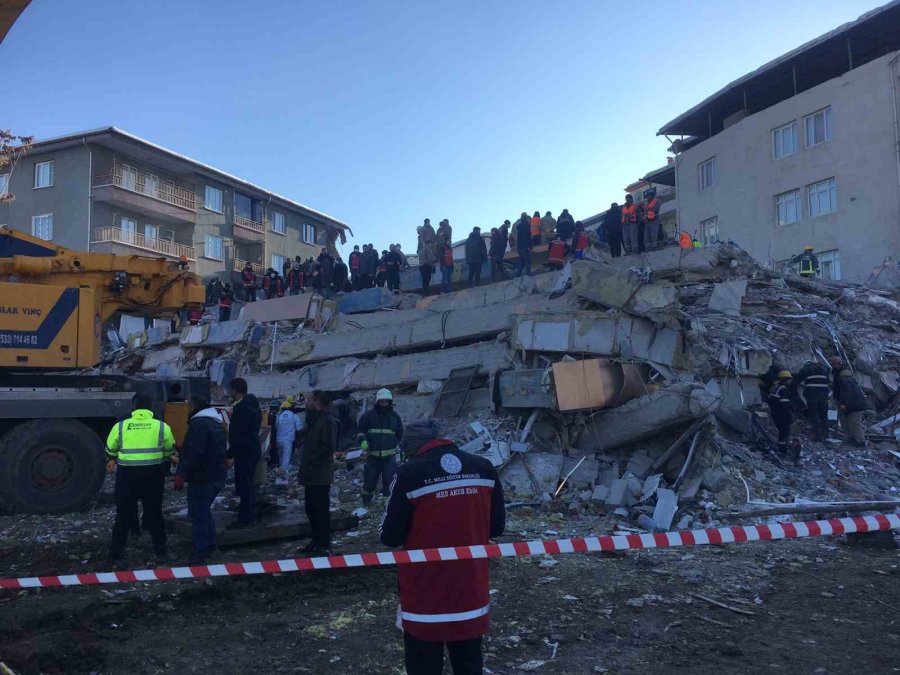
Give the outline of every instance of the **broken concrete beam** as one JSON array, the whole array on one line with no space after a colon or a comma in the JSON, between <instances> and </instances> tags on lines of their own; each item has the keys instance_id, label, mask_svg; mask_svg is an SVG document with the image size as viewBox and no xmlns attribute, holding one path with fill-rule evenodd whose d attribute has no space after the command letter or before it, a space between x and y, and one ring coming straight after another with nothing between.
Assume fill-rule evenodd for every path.
<instances>
[{"instance_id":1,"label":"broken concrete beam","mask_svg":"<svg viewBox=\"0 0 900 675\"><path fill-rule=\"evenodd\" d=\"M408 386L417 384L421 379L446 379L452 369L479 363L480 373L487 374L511 367L512 361L504 344L494 341L429 352L391 357L380 357L372 360L346 359L336 359L325 363L312 365L287 373L269 373L246 376L251 392L262 398L277 398L292 394L309 393L317 389L328 391L347 391L374 390L381 387Z\"/></svg>"},{"instance_id":2,"label":"broken concrete beam","mask_svg":"<svg viewBox=\"0 0 900 675\"><path fill-rule=\"evenodd\" d=\"M647 282L633 268L625 269L606 263L601 263L584 260L578 260L572 263L572 288L581 297L605 306L639 316L646 317L660 324L676 325L677 296L675 286L669 281Z\"/></svg>"},{"instance_id":3,"label":"broken concrete beam","mask_svg":"<svg viewBox=\"0 0 900 675\"><path fill-rule=\"evenodd\" d=\"M563 353L568 352L642 359L684 369L690 368L691 362L685 348L682 331L658 326L649 320L625 315L611 315L599 312L572 312L565 314L535 314L517 317L511 334L514 348L535 351Z\"/></svg>"},{"instance_id":4,"label":"broken concrete beam","mask_svg":"<svg viewBox=\"0 0 900 675\"><path fill-rule=\"evenodd\" d=\"M726 246L711 246L710 247L683 249L679 247L668 247L640 254L612 259L609 264L624 268L632 267L651 268L655 279L670 278L687 281L714 279L720 276L722 271L719 264L725 259L731 257L731 249Z\"/></svg>"},{"instance_id":5,"label":"broken concrete beam","mask_svg":"<svg viewBox=\"0 0 900 675\"><path fill-rule=\"evenodd\" d=\"M384 308L398 307L401 298L388 289L379 286L367 289L344 294L337 303L337 310L343 314L352 314L375 311Z\"/></svg>"},{"instance_id":6,"label":"broken concrete beam","mask_svg":"<svg viewBox=\"0 0 900 675\"><path fill-rule=\"evenodd\" d=\"M488 306L512 301L518 298L535 293L535 282L533 277L521 277L505 281L472 288L464 289L453 293L427 296L417 301L416 308L442 312L449 310L464 309Z\"/></svg>"},{"instance_id":7,"label":"broken concrete beam","mask_svg":"<svg viewBox=\"0 0 900 675\"><path fill-rule=\"evenodd\" d=\"M180 362L184 355L184 352L181 347L177 345L173 345L162 349L150 350L145 354L141 368L144 372L154 371L164 364Z\"/></svg>"},{"instance_id":8,"label":"broken concrete beam","mask_svg":"<svg viewBox=\"0 0 900 675\"><path fill-rule=\"evenodd\" d=\"M652 437L666 430L713 413L718 405L718 399L704 387L688 383L675 384L629 402L621 406L598 413L594 418L595 424L588 425L580 434L575 445L580 450L589 452L600 449L604 451Z\"/></svg>"},{"instance_id":9,"label":"broken concrete beam","mask_svg":"<svg viewBox=\"0 0 900 675\"><path fill-rule=\"evenodd\" d=\"M505 408L555 408L555 398L550 380L550 372L546 368L536 370L520 370L506 371L500 374L499 379L500 401L501 406Z\"/></svg>"},{"instance_id":10,"label":"broken concrete beam","mask_svg":"<svg viewBox=\"0 0 900 675\"><path fill-rule=\"evenodd\" d=\"M340 314L335 317L332 328L333 332L350 332L370 329L391 324L395 324L398 320L398 310L382 310L367 313L353 314L348 315ZM429 315L430 311L419 309L402 310L401 317L403 321L417 321Z\"/></svg>"},{"instance_id":11,"label":"broken concrete beam","mask_svg":"<svg viewBox=\"0 0 900 675\"><path fill-rule=\"evenodd\" d=\"M246 341L258 345L265 330L262 326L251 321L239 320L187 327L181 333L180 344L185 347L226 347L232 344Z\"/></svg>"},{"instance_id":12,"label":"broken concrete beam","mask_svg":"<svg viewBox=\"0 0 900 675\"><path fill-rule=\"evenodd\" d=\"M519 298L516 302L482 307L428 313L423 318L417 310L413 310L415 319L406 315L409 310L394 311L395 321L363 331L322 334L305 339L280 341L272 348L271 344L261 344L259 363L265 365L299 365L348 356L368 356L380 353L418 350L494 336L509 328L513 316L534 311L544 311L565 307L565 300L551 300L539 295Z\"/></svg>"},{"instance_id":13,"label":"broken concrete beam","mask_svg":"<svg viewBox=\"0 0 900 675\"><path fill-rule=\"evenodd\" d=\"M244 320L253 320L265 323L286 320L296 320L303 321L315 319L320 309L324 298L316 293L311 292L296 295L249 303L242 308L239 319Z\"/></svg>"}]
</instances>

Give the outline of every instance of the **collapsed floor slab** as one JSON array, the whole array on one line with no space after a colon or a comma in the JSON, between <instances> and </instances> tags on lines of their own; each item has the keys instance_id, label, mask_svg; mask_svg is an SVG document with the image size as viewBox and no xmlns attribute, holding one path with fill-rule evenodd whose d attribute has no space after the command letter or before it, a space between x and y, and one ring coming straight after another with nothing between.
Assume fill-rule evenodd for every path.
<instances>
[{"instance_id":1,"label":"collapsed floor slab","mask_svg":"<svg viewBox=\"0 0 900 675\"><path fill-rule=\"evenodd\" d=\"M536 292L536 285L533 277L522 277L501 282L465 289L449 294L432 295L421 298L416 304L416 309L428 309L434 311L441 311L482 307L510 301Z\"/></svg>"},{"instance_id":2,"label":"collapsed floor slab","mask_svg":"<svg viewBox=\"0 0 900 675\"><path fill-rule=\"evenodd\" d=\"M672 325L676 323L677 296L675 286L669 281L649 282L644 280L641 274L635 272L633 268L625 269L606 263L579 260L571 263L572 289L581 297L603 305L635 315L649 318L658 323Z\"/></svg>"}]
</instances>

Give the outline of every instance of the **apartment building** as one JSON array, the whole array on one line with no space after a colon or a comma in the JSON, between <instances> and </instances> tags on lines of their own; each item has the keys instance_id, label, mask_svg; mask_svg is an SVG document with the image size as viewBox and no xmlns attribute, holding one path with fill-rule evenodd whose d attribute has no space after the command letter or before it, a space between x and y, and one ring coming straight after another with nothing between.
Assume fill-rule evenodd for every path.
<instances>
[{"instance_id":1,"label":"apartment building","mask_svg":"<svg viewBox=\"0 0 900 675\"><path fill-rule=\"evenodd\" d=\"M185 256L193 269L205 278L216 274L228 280L249 261L259 273L272 266L280 271L286 258L316 256L323 246L333 250L337 239L345 241L349 227L339 220L253 184L115 128L111 127L36 142L30 152L20 161L11 175L0 176L0 192L7 190L16 198L11 203L0 203L0 223L77 250L163 256L175 260Z\"/></svg>"},{"instance_id":2,"label":"apartment building","mask_svg":"<svg viewBox=\"0 0 900 675\"><path fill-rule=\"evenodd\" d=\"M900 65L900 2L894 1L790 52L739 79L662 127L658 133L674 144L679 224L708 243L718 239L735 241L761 261L775 267L784 266L808 244L816 247L824 277L862 282L887 257L900 258Z\"/></svg>"}]
</instances>

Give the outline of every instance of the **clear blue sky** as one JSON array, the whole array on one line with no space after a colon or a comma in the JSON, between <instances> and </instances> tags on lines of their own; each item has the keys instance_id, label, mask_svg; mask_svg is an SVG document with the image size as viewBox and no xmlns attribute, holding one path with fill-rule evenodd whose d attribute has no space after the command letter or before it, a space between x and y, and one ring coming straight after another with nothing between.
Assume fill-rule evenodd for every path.
<instances>
[{"instance_id":1,"label":"clear blue sky","mask_svg":"<svg viewBox=\"0 0 900 675\"><path fill-rule=\"evenodd\" d=\"M449 218L458 239L475 225L488 229L525 211L569 209L577 219L597 213L622 196L625 185L665 163L667 142L654 134L665 123L732 80L812 38L881 4L872 0L727 0L570 1L418 2L170 0L142 3L120 0L33 0L0 47L5 96L0 108L0 127L43 138L111 124L247 179L350 223L357 243L402 241L405 251L415 250L415 228L425 218Z\"/></svg>"}]
</instances>

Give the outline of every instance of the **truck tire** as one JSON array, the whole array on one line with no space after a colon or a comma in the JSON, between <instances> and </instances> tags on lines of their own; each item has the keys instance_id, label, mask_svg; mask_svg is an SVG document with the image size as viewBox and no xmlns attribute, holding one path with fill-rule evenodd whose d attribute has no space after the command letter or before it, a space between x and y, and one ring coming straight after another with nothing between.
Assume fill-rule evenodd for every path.
<instances>
[{"instance_id":1,"label":"truck tire","mask_svg":"<svg viewBox=\"0 0 900 675\"><path fill-rule=\"evenodd\" d=\"M13 427L0 440L0 510L16 513L62 513L83 508L94 498L101 488L104 479L105 459L103 443L93 430L79 421L64 419L41 419L26 422Z\"/></svg>"}]
</instances>

